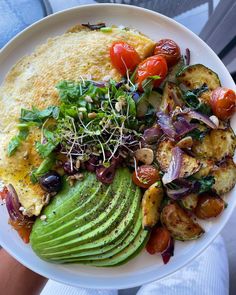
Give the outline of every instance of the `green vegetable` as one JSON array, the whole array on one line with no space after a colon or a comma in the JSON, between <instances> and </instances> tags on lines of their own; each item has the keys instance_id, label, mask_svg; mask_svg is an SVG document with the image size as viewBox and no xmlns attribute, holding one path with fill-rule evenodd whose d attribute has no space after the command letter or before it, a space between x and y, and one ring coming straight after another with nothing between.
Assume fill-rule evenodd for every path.
<instances>
[{"instance_id":1,"label":"green vegetable","mask_svg":"<svg viewBox=\"0 0 236 295\"><path fill-rule=\"evenodd\" d=\"M202 102L198 99L202 93L208 91L208 86L205 84L204 84L200 87L192 90L188 90L184 93L183 98L187 106L199 112L209 116L212 114L212 111L209 105L203 102Z\"/></svg>"},{"instance_id":2,"label":"green vegetable","mask_svg":"<svg viewBox=\"0 0 236 295\"><path fill-rule=\"evenodd\" d=\"M12 156L16 151L20 145L22 141L26 139L29 133L29 132L28 128L21 128L18 134L19 135L14 136L10 141L8 145L7 151L8 155L8 156Z\"/></svg>"},{"instance_id":3,"label":"green vegetable","mask_svg":"<svg viewBox=\"0 0 236 295\"><path fill-rule=\"evenodd\" d=\"M188 137L186 136L190 136L195 140L197 140L202 141L208 132L208 130L206 130L202 131L196 128L196 129L193 130L189 132L184 136Z\"/></svg>"},{"instance_id":4,"label":"green vegetable","mask_svg":"<svg viewBox=\"0 0 236 295\"><path fill-rule=\"evenodd\" d=\"M52 170L51 169L55 163L55 156L52 154L51 154L44 160L43 161L38 168L33 170L30 176L32 183L34 183L38 182L38 179L50 170Z\"/></svg>"},{"instance_id":5,"label":"green vegetable","mask_svg":"<svg viewBox=\"0 0 236 295\"><path fill-rule=\"evenodd\" d=\"M200 187L199 192L200 194L204 192L210 191L215 182L215 180L213 176L207 176L197 181L199 183Z\"/></svg>"},{"instance_id":6,"label":"green vegetable","mask_svg":"<svg viewBox=\"0 0 236 295\"><path fill-rule=\"evenodd\" d=\"M33 249L37 255L46 260L59 263L79 263L100 266L113 266L125 263L140 252L144 247L149 236L148 232L142 229L141 197L142 195L140 189L133 184L130 173L128 169L117 169L113 183L108 186L101 183L97 180L95 173L86 173L83 181L76 183L72 188L68 183L64 183L63 188L42 213L47 216L46 222L37 217L30 238L31 244Z\"/></svg>"},{"instance_id":7,"label":"green vegetable","mask_svg":"<svg viewBox=\"0 0 236 295\"><path fill-rule=\"evenodd\" d=\"M104 27L100 28L100 32L101 31L106 33L107 32L112 32L112 27Z\"/></svg>"}]
</instances>

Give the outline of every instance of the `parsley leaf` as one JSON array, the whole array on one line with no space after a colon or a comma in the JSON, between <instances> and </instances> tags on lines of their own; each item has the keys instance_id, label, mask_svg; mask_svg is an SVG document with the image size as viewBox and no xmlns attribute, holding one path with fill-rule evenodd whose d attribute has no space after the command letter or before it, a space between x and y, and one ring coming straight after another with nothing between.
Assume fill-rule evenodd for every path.
<instances>
[{"instance_id":1,"label":"parsley leaf","mask_svg":"<svg viewBox=\"0 0 236 295\"><path fill-rule=\"evenodd\" d=\"M8 145L7 151L8 155L8 156L12 156L16 151L19 146L20 146L21 141L19 137L20 136L14 136L10 141Z\"/></svg>"},{"instance_id":2,"label":"parsley leaf","mask_svg":"<svg viewBox=\"0 0 236 295\"><path fill-rule=\"evenodd\" d=\"M50 154L40 165L40 166L32 171L30 177L32 183L37 183L39 178L49 171L55 163L55 156L52 154Z\"/></svg>"},{"instance_id":3,"label":"parsley leaf","mask_svg":"<svg viewBox=\"0 0 236 295\"><path fill-rule=\"evenodd\" d=\"M213 176L207 176L197 181L200 186L199 192L200 194L204 192L210 191L215 182L215 180Z\"/></svg>"}]
</instances>

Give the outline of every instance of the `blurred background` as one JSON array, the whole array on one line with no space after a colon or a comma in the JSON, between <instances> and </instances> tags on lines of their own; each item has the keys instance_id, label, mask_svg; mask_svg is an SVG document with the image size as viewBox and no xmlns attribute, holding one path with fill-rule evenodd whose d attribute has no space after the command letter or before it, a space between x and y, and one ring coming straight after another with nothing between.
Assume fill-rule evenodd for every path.
<instances>
[{"instance_id":1,"label":"blurred background","mask_svg":"<svg viewBox=\"0 0 236 295\"><path fill-rule=\"evenodd\" d=\"M227 67L233 78L236 82L236 27L235 23L236 13L236 0L114 0L108 1L100 0L96 1L90 0L0 0L0 49L12 38L18 33L28 26L40 19L55 12L68 8L84 4L101 3L117 3L134 5L139 6L159 12L179 22L201 37L216 53ZM236 211L224 229L222 234L225 240L228 252L230 269L230 294L236 294L236 235L234 230L232 235L232 229L236 227ZM120 293L129 295L131 294L129 290Z\"/></svg>"}]
</instances>

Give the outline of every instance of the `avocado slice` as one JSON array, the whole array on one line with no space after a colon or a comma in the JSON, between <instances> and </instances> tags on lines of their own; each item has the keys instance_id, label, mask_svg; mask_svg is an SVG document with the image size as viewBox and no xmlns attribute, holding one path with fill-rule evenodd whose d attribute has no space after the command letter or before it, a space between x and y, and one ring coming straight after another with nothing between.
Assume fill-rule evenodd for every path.
<instances>
[{"instance_id":1,"label":"avocado slice","mask_svg":"<svg viewBox=\"0 0 236 295\"><path fill-rule=\"evenodd\" d=\"M147 232L142 230L141 213L141 190L133 184L131 179L131 175L128 169L122 168L117 170L115 178L112 184L108 186L102 184L96 180L96 176L91 173L87 173L83 181L78 183L72 188L65 184L63 189L52 201L43 212L47 217L46 221L42 221L39 217L34 224L30 239L33 250L43 259L54 262L63 263L80 263L100 266L101 265L110 266L120 264L128 260L144 247L148 236Z\"/></svg>"}]
</instances>

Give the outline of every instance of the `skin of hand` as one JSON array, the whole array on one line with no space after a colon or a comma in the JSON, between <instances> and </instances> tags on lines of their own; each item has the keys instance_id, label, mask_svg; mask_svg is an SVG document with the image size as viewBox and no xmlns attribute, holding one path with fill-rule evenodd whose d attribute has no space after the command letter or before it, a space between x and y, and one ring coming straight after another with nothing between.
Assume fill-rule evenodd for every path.
<instances>
[{"instance_id":1,"label":"skin of hand","mask_svg":"<svg viewBox=\"0 0 236 295\"><path fill-rule=\"evenodd\" d=\"M7 253L4 249L0 249L0 274L1 282L0 295L38 295L41 291L45 285L47 281L47 279L35 273L24 266L17 261Z\"/></svg>"}]
</instances>

